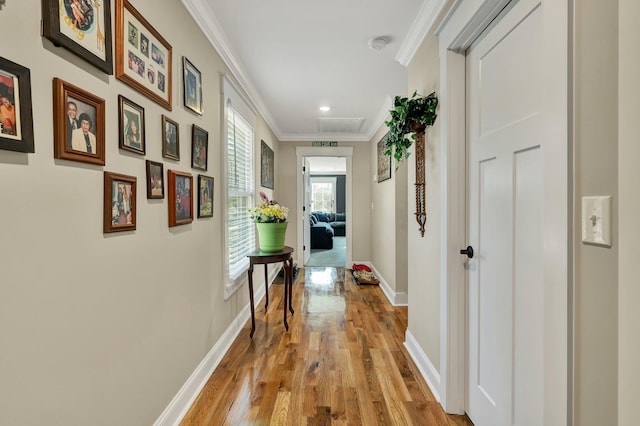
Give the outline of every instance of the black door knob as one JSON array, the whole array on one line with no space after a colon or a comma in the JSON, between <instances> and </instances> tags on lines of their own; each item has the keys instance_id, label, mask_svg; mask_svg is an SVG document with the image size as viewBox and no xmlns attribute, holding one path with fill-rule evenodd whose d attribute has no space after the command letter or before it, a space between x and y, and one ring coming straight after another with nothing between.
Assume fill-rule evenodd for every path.
<instances>
[{"instance_id":1,"label":"black door knob","mask_svg":"<svg viewBox=\"0 0 640 426\"><path fill-rule=\"evenodd\" d=\"M467 246L467 248L465 249L460 250L460 254L463 255L467 255L468 258L473 258L474 254L473 248L471 246Z\"/></svg>"}]
</instances>

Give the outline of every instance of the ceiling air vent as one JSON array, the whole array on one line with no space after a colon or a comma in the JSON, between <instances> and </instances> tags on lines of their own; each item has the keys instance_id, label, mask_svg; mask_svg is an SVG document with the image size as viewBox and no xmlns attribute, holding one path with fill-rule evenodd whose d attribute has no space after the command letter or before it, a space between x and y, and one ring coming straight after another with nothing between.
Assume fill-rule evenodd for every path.
<instances>
[{"instance_id":1,"label":"ceiling air vent","mask_svg":"<svg viewBox=\"0 0 640 426\"><path fill-rule=\"evenodd\" d=\"M365 119L363 118L328 118L320 117L318 120L319 132L342 133L359 133L364 123Z\"/></svg>"}]
</instances>

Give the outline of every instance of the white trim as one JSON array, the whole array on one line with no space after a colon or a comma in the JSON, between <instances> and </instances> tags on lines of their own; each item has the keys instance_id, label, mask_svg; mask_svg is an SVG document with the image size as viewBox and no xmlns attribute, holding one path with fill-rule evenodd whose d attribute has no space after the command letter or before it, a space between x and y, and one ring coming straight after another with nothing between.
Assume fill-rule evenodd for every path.
<instances>
[{"instance_id":1,"label":"white trim","mask_svg":"<svg viewBox=\"0 0 640 426\"><path fill-rule=\"evenodd\" d=\"M426 354L424 352L417 341L409 330L406 330L404 346L414 362L417 366L422 376L427 383L436 401L440 402L441 400L439 390L441 386L440 377L437 370Z\"/></svg>"},{"instance_id":2,"label":"white trim","mask_svg":"<svg viewBox=\"0 0 640 426\"><path fill-rule=\"evenodd\" d=\"M169 404L154 423L154 426L178 426L205 385L239 334L250 317L250 305L247 303L218 340L209 351ZM265 294L265 289L263 285L259 285L254 299L257 307L260 304ZM268 279L271 287L277 275L279 268L273 267L269 274Z\"/></svg>"},{"instance_id":3,"label":"white trim","mask_svg":"<svg viewBox=\"0 0 640 426\"><path fill-rule=\"evenodd\" d=\"M303 222L304 218L302 208L304 197L303 190L302 167L303 157L320 157L324 156L335 157L346 157L346 208L348 215L353 215L352 167L353 147L316 147L296 146L296 182L297 228L297 241L296 245L297 255L297 261L300 265L304 265L303 238ZM352 264L352 221L347 219L346 226L346 265Z\"/></svg>"},{"instance_id":4,"label":"white trim","mask_svg":"<svg viewBox=\"0 0 640 426\"><path fill-rule=\"evenodd\" d=\"M384 277L375 267L371 262L367 261L355 261L352 263L363 264L369 266L376 277L380 282L379 286L389 301L393 306L408 306L408 294L401 292L396 292L392 290L390 286L384 278Z\"/></svg>"},{"instance_id":5,"label":"white trim","mask_svg":"<svg viewBox=\"0 0 640 426\"><path fill-rule=\"evenodd\" d=\"M370 138L367 133L309 133L299 134L292 133L284 135L278 135L277 139L281 141L325 141L329 140L333 141L356 142L366 142L370 140Z\"/></svg>"},{"instance_id":6,"label":"white trim","mask_svg":"<svg viewBox=\"0 0 640 426\"><path fill-rule=\"evenodd\" d=\"M431 31L435 23L447 4L449 0L425 0L423 4L411 26L395 58L402 66L408 66L424 39Z\"/></svg>"},{"instance_id":7,"label":"white trim","mask_svg":"<svg viewBox=\"0 0 640 426\"><path fill-rule=\"evenodd\" d=\"M281 133L274 120L255 87L232 52L228 38L207 2L203 0L182 0L183 4L200 29L220 56L223 61L237 80L244 91L256 107L263 118L279 140L281 140Z\"/></svg>"}]
</instances>

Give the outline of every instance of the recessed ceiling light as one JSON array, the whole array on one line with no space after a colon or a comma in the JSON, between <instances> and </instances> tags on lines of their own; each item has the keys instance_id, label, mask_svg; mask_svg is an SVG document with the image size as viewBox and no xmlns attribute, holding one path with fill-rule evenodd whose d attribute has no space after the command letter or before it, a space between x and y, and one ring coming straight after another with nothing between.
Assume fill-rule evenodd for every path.
<instances>
[{"instance_id":1,"label":"recessed ceiling light","mask_svg":"<svg viewBox=\"0 0 640 426\"><path fill-rule=\"evenodd\" d=\"M321 111L325 112L330 111L331 108L328 106L321 106L319 107L320 111Z\"/></svg>"}]
</instances>

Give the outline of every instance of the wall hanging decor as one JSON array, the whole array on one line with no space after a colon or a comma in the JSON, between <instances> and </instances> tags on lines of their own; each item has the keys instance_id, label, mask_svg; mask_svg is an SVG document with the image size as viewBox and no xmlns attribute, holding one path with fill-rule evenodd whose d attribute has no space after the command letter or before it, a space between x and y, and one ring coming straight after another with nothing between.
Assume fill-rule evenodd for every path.
<instances>
[{"instance_id":1,"label":"wall hanging decor","mask_svg":"<svg viewBox=\"0 0 640 426\"><path fill-rule=\"evenodd\" d=\"M213 217L214 186L214 179L215 178L203 175L198 175L198 186L199 190L198 195L198 218Z\"/></svg>"},{"instance_id":2,"label":"wall hanging decor","mask_svg":"<svg viewBox=\"0 0 640 426\"><path fill-rule=\"evenodd\" d=\"M155 162L150 160L146 160L146 169L147 191L147 199L164 199L164 184L163 163Z\"/></svg>"},{"instance_id":3,"label":"wall hanging decor","mask_svg":"<svg viewBox=\"0 0 640 426\"><path fill-rule=\"evenodd\" d=\"M31 91L30 70L4 58L0 57L0 149L20 152L31 153L35 152L34 143Z\"/></svg>"},{"instance_id":4,"label":"wall hanging decor","mask_svg":"<svg viewBox=\"0 0 640 426\"><path fill-rule=\"evenodd\" d=\"M127 150L139 154L144 155L146 151L146 138L145 123L144 108L119 94L118 98L119 104L119 148Z\"/></svg>"},{"instance_id":5,"label":"wall hanging decor","mask_svg":"<svg viewBox=\"0 0 640 426\"><path fill-rule=\"evenodd\" d=\"M107 233L136 230L136 197L137 181L136 177L113 173L104 171L104 209L103 232Z\"/></svg>"},{"instance_id":6,"label":"wall hanging decor","mask_svg":"<svg viewBox=\"0 0 640 426\"><path fill-rule=\"evenodd\" d=\"M204 171L207 171L208 155L208 132L205 130L194 124L192 127L192 168Z\"/></svg>"},{"instance_id":7,"label":"wall hanging decor","mask_svg":"<svg viewBox=\"0 0 640 426\"><path fill-rule=\"evenodd\" d=\"M203 114L202 83L202 77L200 71L185 57L183 57L183 80L184 106L197 114L201 115Z\"/></svg>"},{"instance_id":8,"label":"wall hanging decor","mask_svg":"<svg viewBox=\"0 0 640 426\"><path fill-rule=\"evenodd\" d=\"M438 98L434 92L426 96L419 96L415 90L411 98L395 96L393 109L389 111L392 118L384 123L389 127L389 132L385 138L386 154L391 155L396 159L396 169L403 160L409 157L408 150L414 141L416 141L415 155L416 159L416 218L421 236L424 237L425 227L427 217L426 212L425 154L425 129L434 124L437 117L436 110L438 103ZM406 138L407 134L411 134L411 138Z\"/></svg>"},{"instance_id":9,"label":"wall hanging decor","mask_svg":"<svg viewBox=\"0 0 640 426\"><path fill-rule=\"evenodd\" d=\"M179 124L162 114L162 141L163 139L162 157L169 158L175 160L180 160L180 149L179 128Z\"/></svg>"},{"instance_id":10,"label":"wall hanging decor","mask_svg":"<svg viewBox=\"0 0 640 426\"><path fill-rule=\"evenodd\" d=\"M169 227L191 223L193 220L193 179L191 174L173 170L168 170L168 191Z\"/></svg>"},{"instance_id":11,"label":"wall hanging decor","mask_svg":"<svg viewBox=\"0 0 640 426\"><path fill-rule=\"evenodd\" d=\"M270 189L274 189L274 153L272 149L263 141L261 141L261 186Z\"/></svg>"},{"instance_id":12,"label":"wall hanging decor","mask_svg":"<svg viewBox=\"0 0 640 426\"><path fill-rule=\"evenodd\" d=\"M391 155L386 153L385 139L387 135L385 135L377 144L377 182L379 183L387 180L391 178Z\"/></svg>"},{"instance_id":13,"label":"wall hanging decor","mask_svg":"<svg viewBox=\"0 0 640 426\"><path fill-rule=\"evenodd\" d=\"M61 46L109 75L113 75L112 37L111 24L111 11L110 0L94 0L90 1L84 0L42 0L42 32L44 37L48 39L56 46Z\"/></svg>"},{"instance_id":14,"label":"wall hanging decor","mask_svg":"<svg viewBox=\"0 0 640 426\"><path fill-rule=\"evenodd\" d=\"M53 81L54 115L54 157L57 158L99 165L105 165L105 101L98 97L76 86L55 77Z\"/></svg>"},{"instance_id":15,"label":"wall hanging decor","mask_svg":"<svg viewBox=\"0 0 640 426\"><path fill-rule=\"evenodd\" d=\"M116 77L123 82L169 110L172 110L172 47L127 0L116 0Z\"/></svg>"}]
</instances>

